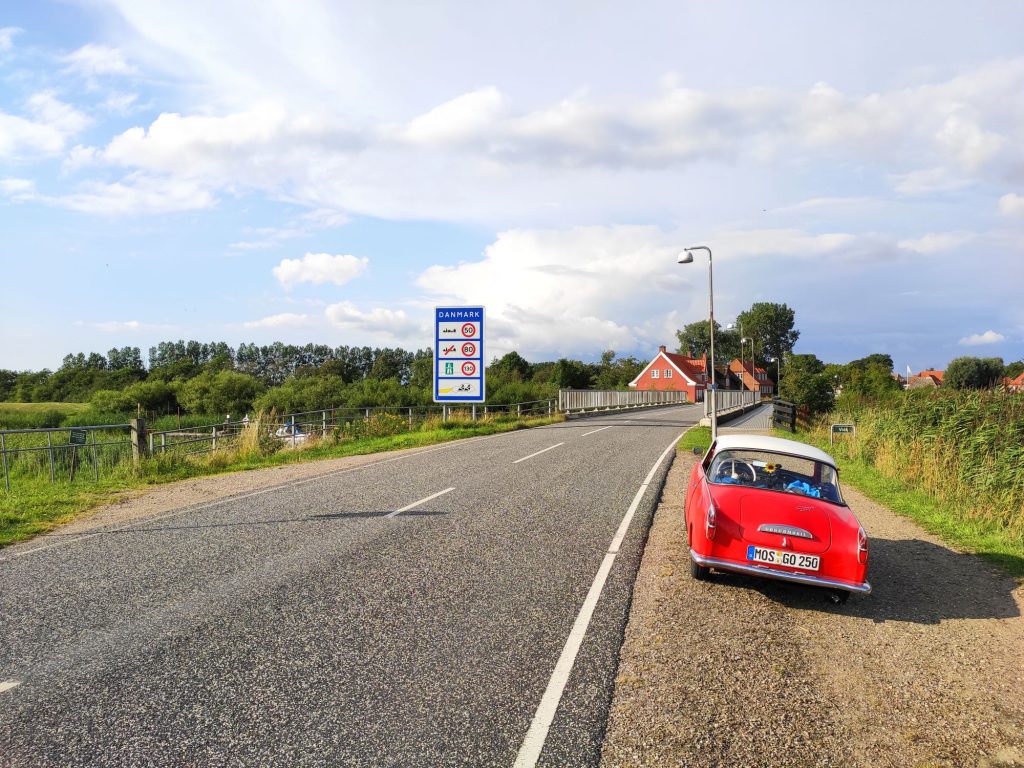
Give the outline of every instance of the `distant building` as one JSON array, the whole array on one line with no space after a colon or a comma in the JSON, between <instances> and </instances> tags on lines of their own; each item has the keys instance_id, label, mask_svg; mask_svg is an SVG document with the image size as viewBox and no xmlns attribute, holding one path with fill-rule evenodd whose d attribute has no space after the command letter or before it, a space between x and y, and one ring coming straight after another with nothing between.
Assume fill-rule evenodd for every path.
<instances>
[{"instance_id":1,"label":"distant building","mask_svg":"<svg viewBox=\"0 0 1024 768\"><path fill-rule=\"evenodd\" d=\"M932 388L941 386L943 382L944 371L934 370L931 369L922 371L915 375L910 376L907 385L907 389Z\"/></svg>"},{"instance_id":2,"label":"distant building","mask_svg":"<svg viewBox=\"0 0 1024 768\"><path fill-rule=\"evenodd\" d=\"M770 378L766 370L757 366L752 361L735 359L729 363L728 369L738 382L739 387L747 391L754 391L763 396L771 396L774 392L774 383Z\"/></svg>"},{"instance_id":3,"label":"distant building","mask_svg":"<svg viewBox=\"0 0 1024 768\"><path fill-rule=\"evenodd\" d=\"M1024 372L1023 372L1015 378L1004 377L1004 384L1007 390L1014 393L1024 393Z\"/></svg>"},{"instance_id":4,"label":"distant building","mask_svg":"<svg viewBox=\"0 0 1024 768\"><path fill-rule=\"evenodd\" d=\"M707 380L707 358L693 358L669 352L663 344L654 358L628 386L641 391L663 390L668 391L686 391L688 400L692 402L703 401Z\"/></svg>"}]
</instances>

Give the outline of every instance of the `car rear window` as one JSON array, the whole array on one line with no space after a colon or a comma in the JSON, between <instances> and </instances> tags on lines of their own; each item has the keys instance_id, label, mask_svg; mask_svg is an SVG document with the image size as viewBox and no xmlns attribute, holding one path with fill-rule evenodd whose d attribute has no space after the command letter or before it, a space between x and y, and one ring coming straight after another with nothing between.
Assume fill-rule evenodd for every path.
<instances>
[{"instance_id":1,"label":"car rear window","mask_svg":"<svg viewBox=\"0 0 1024 768\"><path fill-rule=\"evenodd\" d=\"M722 451L713 458L706 475L711 483L726 485L738 485L819 498L839 504L843 504L836 471L830 465L805 458L766 451L731 449Z\"/></svg>"}]
</instances>

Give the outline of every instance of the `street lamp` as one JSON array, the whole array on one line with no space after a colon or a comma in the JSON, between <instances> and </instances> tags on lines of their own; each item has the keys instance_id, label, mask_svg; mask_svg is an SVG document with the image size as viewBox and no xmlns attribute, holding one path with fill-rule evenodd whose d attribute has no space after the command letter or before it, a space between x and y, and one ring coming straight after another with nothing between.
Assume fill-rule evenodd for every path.
<instances>
[{"instance_id":1,"label":"street lamp","mask_svg":"<svg viewBox=\"0 0 1024 768\"><path fill-rule=\"evenodd\" d=\"M713 288L712 253L709 247L703 246L686 247L679 255L678 263L682 264L694 262L693 252L698 250L707 252L709 260L709 323L710 345L710 357L708 375L710 398L711 441L717 440L717 408L715 371L714 338Z\"/></svg>"},{"instance_id":2,"label":"street lamp","mask_svg":"<svg viewBox=\"0 0 1024 768\"><path fill-rule=\"evenodd\" d=\"M756 367L754 363L754 341L752 337L748 338L741 338L741 368L742 366L742 354L743 346L748 340L751 345L751 374L758 386L758 390L756 390L759 394L760 388L760 384L757 379L756 374ZM756 402L756 394L752 399L755 404Z\"/></svg>"}]
</instances>

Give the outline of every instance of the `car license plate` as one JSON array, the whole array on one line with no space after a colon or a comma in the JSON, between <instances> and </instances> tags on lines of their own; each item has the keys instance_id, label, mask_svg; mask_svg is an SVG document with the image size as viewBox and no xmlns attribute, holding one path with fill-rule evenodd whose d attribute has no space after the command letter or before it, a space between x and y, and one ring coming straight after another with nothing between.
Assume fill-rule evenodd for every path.
<instances>
[{"instance_id":1,"label":"car license plate","mask_svg":"<svg viewBox=\"0 0 1024 768\"><path fill-rule=\"evenodd\" d=\"M747 557L748 561L773 565L779 565L813 571L817 571L820 566L820 556L807 555L789 551L770 549L749 545L747 549Z\"/></svg>"}]
</instances>

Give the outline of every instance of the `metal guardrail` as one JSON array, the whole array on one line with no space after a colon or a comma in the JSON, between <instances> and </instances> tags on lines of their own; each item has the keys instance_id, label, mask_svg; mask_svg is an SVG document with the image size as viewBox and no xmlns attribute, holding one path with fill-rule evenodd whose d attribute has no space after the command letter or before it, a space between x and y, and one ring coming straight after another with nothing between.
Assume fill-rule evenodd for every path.
<instances>
[{"instance_id":1,"label":"metal guardrail","mask_svg":"<svg viewBox=\"0 0 1024 768\"><path fill-rule=\"evenodd\" d=\"M688 402L686 391L656 390L642 391L632 390L595 390L559 389L558 411L567 413L672 404L684 404Z\"/></svg>"},{"instance_id":2,"label":"metal guardrail","mask_svg":"<svg viewBox=\"0 0 1024 768\"><path fill-rule=\"evenodd\" d=\"M70 482L86 477L79 471L84 460L92 464L92 478L98 483L101 475L129 467L143 455L198 454L236 446L251 422L247 419L168 430L146 431L144 419L125 424L53 428L0 430L0 462L6 491L10 490L12 477L49 476L51 484L66 478ZM402 419L410 431L430 418L475 420L500 414L516 417L551 415L556 407L552 399L519 403L488 405L445 405L401 407L334 408L263 418L259 428L267 431L267 435L295 447L313 436L324 437L335 432L359 431L358 424L386 414Z\"/></svg>"}]
</instances>

